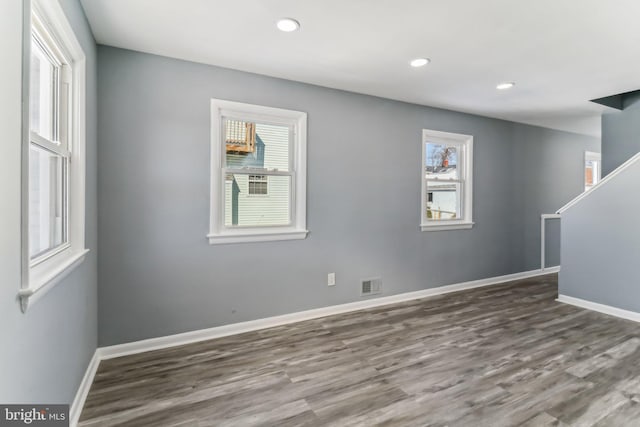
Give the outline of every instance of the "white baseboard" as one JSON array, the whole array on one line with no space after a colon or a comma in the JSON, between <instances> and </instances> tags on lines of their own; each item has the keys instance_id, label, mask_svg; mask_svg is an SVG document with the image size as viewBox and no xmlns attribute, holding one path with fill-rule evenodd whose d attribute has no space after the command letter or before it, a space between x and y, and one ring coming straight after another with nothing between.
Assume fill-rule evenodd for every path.
<instances>
[{"instance_id":1,"label":"white baseboard","mask_svg":"<svg viewBox=\"0 0 640 427\"><path fill-rule=\"evenodd\" d=\"M81 413L83 407L93 381L101 359L100 349L98 347L90 361L70 408L69 421L71 427L77 426Z\"/></svg>"},{"instance_id":2,"label":"white baseboard","mask_svg":"<svg viewBox=\"0 0 640 427\"><path fill-rule=\"evenodd\" d=\"M620 318L637 322L640 322L640 313L593 302L560 294L557 299L558 302L564 303L591 310Z\"/></svg>"},{"instance_id":3,"label":"white baseboard","mask_svg":"<svg viewBox=\"0 0 640 427\"><path fill-rule=\"evenodd\" d=\"M551 267L543 270L535 270L432 288L411 292L326 307L226 325L167 336L104 347L100 348L102 360L193 343L216 338L264 329L307 320L401 302L454 292L547 274L558 272L561 267Z\"/></svg>"}]
</instances>

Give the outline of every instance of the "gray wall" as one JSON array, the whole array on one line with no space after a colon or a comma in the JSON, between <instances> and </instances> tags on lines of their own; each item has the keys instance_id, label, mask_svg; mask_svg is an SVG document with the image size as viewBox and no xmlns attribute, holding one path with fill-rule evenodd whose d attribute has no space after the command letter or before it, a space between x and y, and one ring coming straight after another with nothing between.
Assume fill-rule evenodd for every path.
<instances>
[{"instance_id":1,"label":"gray wall","mask_svg":"<svg viewBox=\"0 0 640 427\"><path fill-rule=\"evenodd\" d=\"M534 250L541 211L552 212L578 192L583 172L557 164L556 152L575 157L562 161L579 167L585 149L596 150L598 140L534 127L409 104L108 47L99 46L99 194L100 214L99 305L100 345L108 345L359 300L359 279L381 275L387 295L539 268L539 250ZM299 241L210 246L206 239L209 217L210 98L220 98L308 112L308 239ZM474 229L440 232L419 232L421 130L425 128L475 135ZM326 287L327 272L337 273L337 287ZM541 160L531 165L530 158Z\"/></svg>"},{"instance_id":2,"label":"gray wall","mask_svg":"<svg viewBox=\"0 0 640 427\"><path fill-rule=\"evenodd\" d=\"M638 152L640 151L640 92L637 91L623 96L623 111L611 111L602 115L602 173L603 177L612 171Z\"/></svg>"},{"instance_id":3,"label":"gray wall","mask_svg":"<svg viewBox=\"0 0 640 427\"><path fill-rule=\"evenodd\" d=\"M638 181L640 183L640 163L637 162L603 185L592 190L591 194L563 213L562 223L562 269L560 273L559 290L561 294L640 313L640 298L638 298L638 274L637 263L640 258L640 230L637 225L637 213L640 209L640 200L637 196Z\"/></svg>"},{"instance_id":4,"label":"gray wall","mask_svg":"<svg viewBox=\"0 0 640 427\"><path fill-rule=\"evenodd\" d=\"M518 240L513 243L514 250L518 252L519 269L523 271L540 268L540 214L553 214L566 203L584 191L584 151L600 152L600 143L598 139L565 132L524 125L514 125L513 141L514 145L513 175L516 179L513 187L515 220L522 225L514 224L514 235ZM549 220L547 224L546 243L546 267L560 265L560 220Z\"/></svg>"},{"instance_id":5,"label":"gray wall","mask_svg":"<svg viewBox=\"0 0 640 427\"><path fill-rule=\"evenodd\" d=\"M21 313L16 296L20 286L20 166L21 86L22 0L5 0L0 3L0 51L3 55L3 72L0 81L0 133L3 139L0 145L0 157L3 163L0 169L0 183L2 202L0 213L0 334L2 341L0 348L0 403L71 403L97 343L97 280L96 139L96 47L78 0L62 0L61 3L81 43L87 57L87 221L86 238L90 252L82 265L31 307L26 314Z\"/></svg>"}]
</instances>

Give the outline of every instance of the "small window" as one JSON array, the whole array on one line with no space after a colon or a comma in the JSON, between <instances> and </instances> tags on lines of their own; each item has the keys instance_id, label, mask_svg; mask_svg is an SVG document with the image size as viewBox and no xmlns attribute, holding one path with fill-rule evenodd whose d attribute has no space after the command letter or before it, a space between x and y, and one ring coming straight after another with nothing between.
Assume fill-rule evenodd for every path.
<instances>
[{"instance_id":1,"label":"small window","mask_svg":"<svg viewBox=\"0 0 640 427\"><path fill-rule=\"evenodd\" d=\"M211 244L277 240L301 239L306 237L306 113L220 100L212 100L212 169L211 230L208 236Z\"/></svg>"},{"instance_id":2,"label":"small window","mask_svg":"<svg viewBox=\"0 0 640 427\"><path fill-rule=\"evenodd\" d=\"M472 219L472 152L473 136L464 135L428 130L423 130L422 184L421 227L423 231L471 228L473 224Z\"/></svg>"},{"instance_id":3,"label":"small window","mask_svg":"<svg viewBox=\"0 0 640 427\"><path fill-rule=\"evenodd\" d=\"M266 175L249 175L249 195L268 195L268 180Z\"/></svg>"},{"instance_id":4,"label":"small window","mask_svg":"<svg viewBox=\"0 0 640 427\"><path fill-rule=\"evenodd\" d=\"M22 188L26 208L23 222L25 229L23 247L23 284L19 294L24 311L31 296L47 285L57 283L64 273L79 263L87 252L84 245L84 204L85 158L84 153L85 135L85 56L60 6L55 2L44 0L33 0L32 6L30 37L24 51L29 53L28 80L24 81L28 89L28 133L25 137L25 161L24 168L28 170Z\"/></svg>"},{"instance_id":5,"label":"small window","mask_svg":"<svg viewBox=\"0 0 640 427\"><path fill-rule=\"evenodd\" d=\"M599 182L601 178L601 154L593 152L585 151L584 170L584 185L585 191L589 190Z\"/></svg>"}]
</instances>

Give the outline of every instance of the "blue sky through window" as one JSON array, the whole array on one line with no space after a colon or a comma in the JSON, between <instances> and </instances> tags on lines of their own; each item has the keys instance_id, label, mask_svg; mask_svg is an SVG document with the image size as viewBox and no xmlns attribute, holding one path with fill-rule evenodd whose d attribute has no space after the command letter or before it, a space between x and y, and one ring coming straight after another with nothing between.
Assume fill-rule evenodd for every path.
<instances>
[{"instance_id":1,"label":"blue sky through window","mask_svg":"<svg viewBox=\"0 0 640 427\"><path fill-rule=\"evenodd\" d=\"M447 147L447 145L428 142L426 144L427 155L425 160L426 162L425 166L433 167L432 166L438 167L442 166L441 163L441 154ZM449 148L452 148L451 152L448 158L448 162L449 166L457 166L457 147L453 146L449 146Z\"/></svg>"}]
</instances>

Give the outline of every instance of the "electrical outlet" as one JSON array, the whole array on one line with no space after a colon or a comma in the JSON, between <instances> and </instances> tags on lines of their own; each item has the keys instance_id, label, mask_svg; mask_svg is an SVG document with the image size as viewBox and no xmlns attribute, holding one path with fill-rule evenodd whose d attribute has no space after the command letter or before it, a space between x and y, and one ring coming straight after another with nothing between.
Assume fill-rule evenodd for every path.
<instances>
[{"instance_id":1,"label":"electrical outlet","mask_svg":"<svg viewBox=\"0 0 640 427\"><path fill-rule=\"evenodd\" d=\"M329 273L327 277L327 285L330 286L335 286L336 284L335 273Z\"/></svg>"}]
</instances>

